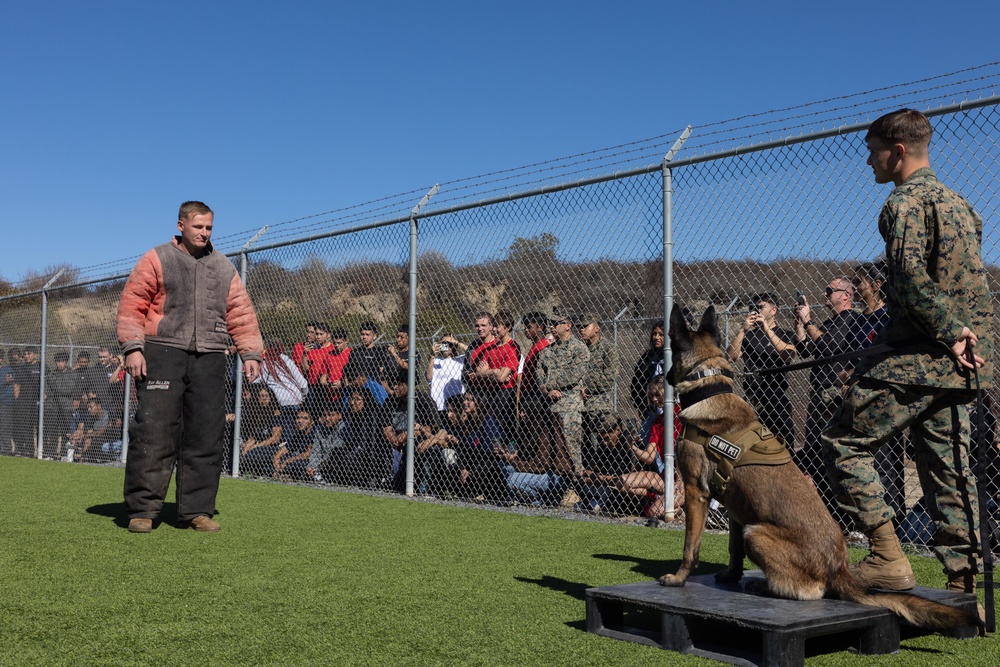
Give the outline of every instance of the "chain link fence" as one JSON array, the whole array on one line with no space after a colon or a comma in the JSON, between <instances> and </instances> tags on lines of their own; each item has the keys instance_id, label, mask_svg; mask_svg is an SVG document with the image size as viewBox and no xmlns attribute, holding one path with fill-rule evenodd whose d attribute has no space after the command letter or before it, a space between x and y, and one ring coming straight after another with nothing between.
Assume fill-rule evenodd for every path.
<instances>
[{"instance_id":1,"label":"chain link fence","mask_svg":"<svg viewBox=\"0 0 1000 667\"><path fill-rule=\"evenodd\" d=\"M884 247L874 224L888 189L874 185L865 161L863 124L777 142L672 161L670 165L672 238L665 239L665 180L659 165L473 203L453 204L343 230L268 244L266 232L235 257L258 312L266 346L262 381L242 387L231 356L226 471L237 476L425 495L490 504L539 506L639 521L670 512L670 487L682 512L683 495L666 473L662 421L655 418L666 397L655 377L663 371L664 251L670 243L673 294L667 295L696 316L714 304L738 371L769 366L775 350L756 322L762 317L786 344L796 343L793 309L801 294L818 322L835 316L827 289L844 287L859 318L842 345L863 345L865 310L878 309L877 272L857 273L858 263L875 261ZM0 340L6 352L0 401L0 453L102 463L121 462L127 454L127 426L135 396L115 348L115 313L124 275L0 297ZM995 100L931 112L935 130L932 158L939 176L970 200L985 220L983 246L991 283L998 286L997 169L1000 158L1000 108ZM849 524L832 503L818 452L817 433L835 407L850 368L838 368L822 376L804 370L764 381L742 374L741 389L769 427L782 434L845 528ZM885 446L879 466L908 542L927 545L931 532L906 440ZM985 441L993 458L985 476L991 508L996 511L998 469L994 415L989 413ZM415 280L415 330L410 329L410 295ZM410 241L416 242L415 275L411 270ZM713 526L724 527L726 515L718 511ZM44 362L46 391L38 391Z\"/></svg>"}]
</instances>

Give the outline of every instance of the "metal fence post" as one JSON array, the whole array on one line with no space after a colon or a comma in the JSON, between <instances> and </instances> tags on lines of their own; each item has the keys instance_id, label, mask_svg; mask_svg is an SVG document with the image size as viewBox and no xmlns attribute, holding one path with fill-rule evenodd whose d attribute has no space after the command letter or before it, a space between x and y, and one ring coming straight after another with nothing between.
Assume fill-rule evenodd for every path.
<instances>
[{"instance_id":1,"label":"metal fence post","mask_svg":"<svg viewBox=\"0 0 1000 667\"><path fill-rule=\"evenodd\" d=\"M41 317L39 376L38 414L36 455L39 460L43 458L44 419L45 411L45 398L46 364L47 355L46 351L47 339L47 291L60 276L64 273L65 269L61 269L44 285L41 291L42 308Z\"/></svg>"},{"instance_id":2,"label":"metal fence post","mask_svg":"<svg viewBox=\"0 0 1000 667\"><path fill-rule=\"evenodd\" d=\"M673 261L672 198L673 194L672 173L670 163L692 132L690 124L682 133L663 159L662 170L663 214L663 264L664 308L663 315L665 336L663 365L664 400L664 518L668 521L674 520L675 512L674 483L674 454L675 450L673 420L675 400L672 387L667 379L667 371L671 368L672 356L669 335L670 316L674 301L673 284Z\"/></svg>"},{"instance_id":3,"label":"metal fence post","mask_svg":"<svg viewBox=\"0 0 1000 667\"><path fill-rule=\"evenodd\" d=\"M618 338L619 319L628 311L628 307L626 306L613 318L613 337L614 349L619 349ZM616 375L613 387L612 402L613 411L617 414L618 408L618 377Z\"/></svg>"},{"instance_id":4,"label":"metal fence post","mask_svg":"<svg viewBox=\"0 0 1000 667\"><path fill-rule=\"evenodd\" d=\"M232 477L239 477L240 469L241 438L240 434L242 421L242 387L243 383L242 360L241 356L237 353L235 363L234 416L232 442L232 468L231 473ZM248 265L247 254L252 244L267 231L268 226L264 226L242 246L240 253L240 276L245 288L247 287L247 275Z\"/></svg>"},{"instance_id":5,"label":"metal fence post","mask_svg":"<svg viewBox=\"0 0 1000 667\"><path fill-rule=\"evenodd\" d=\"M405 495L414 496L414 427L416 371L416 343L417 251L418 231L417 216L422 207L439 191L439 184L435 184L410 212L409 223L409 292L408 319L409 337L407 362L408 366L407 381L408 386L407 405L407 432L405 456Z\"/></svg>"}]
</instances>

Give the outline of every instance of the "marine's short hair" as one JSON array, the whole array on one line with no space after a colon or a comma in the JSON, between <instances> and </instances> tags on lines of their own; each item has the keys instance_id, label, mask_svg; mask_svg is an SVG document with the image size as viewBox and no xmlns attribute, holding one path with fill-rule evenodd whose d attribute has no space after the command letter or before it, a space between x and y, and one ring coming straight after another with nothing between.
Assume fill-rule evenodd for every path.
<instances>
[{"instance_id":1,"label":"marine's short hair","mask_svg":"<svg viewBox=\"0 0 1000 667\"><path fill-rule=\"evenodd\" d=\"M892 144L900 143L909 148L922 148L926 149L930 142L933 132L932 126L926 116L917 110L905 108L882 116L874 121L868 129L865 139L875 139L883 143Z\"/></svg>"}]
</instances>

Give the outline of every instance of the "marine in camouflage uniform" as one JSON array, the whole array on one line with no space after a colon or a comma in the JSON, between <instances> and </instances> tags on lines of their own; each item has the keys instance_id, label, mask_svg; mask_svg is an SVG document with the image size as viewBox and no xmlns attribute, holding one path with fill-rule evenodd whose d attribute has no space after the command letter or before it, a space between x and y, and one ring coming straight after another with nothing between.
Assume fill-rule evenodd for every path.
<instances>
[{"instance_id":1,"label":"marine in camouflage uniform","mask_svg":"<svg viewBox=\"0 0 1000 667\"><path fill-rule=\"evenodd\" d=\"M909 428L920 481L928 511L934 522L934 550L949 578L949 588L971 590L979 566L978 507L975 483L969 464L970 425L966 405L975 398L972 371L957 360L969 344L974 345L981 386L990 387L992 376L992 308L981 253L981 220L966 200L943 185L917 150L917 169L895 169L911 146L882 136L895 130L877 120L867 138L877 182L897 183L879 215L879 230L886 243L889 322L877 342L898 343L898 351L860 360L839 415L823 437L829 475L842 494L840 504L856 518L858 527L872 538L873 551L858 567L866 572L892 571L892 559L879 556L879 544L891 544L893 512L884 500L884 489L873 464L873 451ZM913 580L909 565L896 561L910 576L890 577L886 588L905 588L900 582Z\"/></svg>"},{"instance_id":2,"label":"marine in camouflage uniform","mask_svg":"<svg viewBox=\"0 0 1000 667\"><path fill-rule=\"evenodd\" d=\"M565 446L573 467L573 472L579 475L584 471L581 451L582 431L582 412L584 405L582 392L583 380L591 352L584 343L572 335L573 324L569 318L564 318L553 325L556 340L540 353L536 374L536 380L540 390L551 402L549 409L565 441Z\"/></svg>"},{"instance_id":3,"label":"marine in camouflage uniform","mask_svg":"<svg viewBox=\"0 0 1000 667\"><path fill-rule=\"evenodd\" d=\"M594 449L599 445L599 435L613 431L616 427L617 421L614 409L613 392L619 368L617 351L611 342L601 335L598 319L595 314L584 314L574 318L576 327L589 351L589 359L583 381L583 431L586 442Z\"/></svg>"}]
</instances>

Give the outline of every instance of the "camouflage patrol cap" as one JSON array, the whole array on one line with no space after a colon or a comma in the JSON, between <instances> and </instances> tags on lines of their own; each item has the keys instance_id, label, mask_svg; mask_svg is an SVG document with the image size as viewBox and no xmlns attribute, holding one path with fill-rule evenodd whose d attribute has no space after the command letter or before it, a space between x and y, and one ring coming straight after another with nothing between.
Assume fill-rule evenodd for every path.
<instances>
[{"instance_id":1,"label":"camouflage patrol cap","mask_svg":"<svg viewBox=\"0 0 1000 667\"><path fill-rule=\"evenodd\" d=\"M580 328L586 327L590 324L599 322L599 319L596 314L589 312L585 312L574 315L572 319L575 327Z\"/></svg>"}]
</instances>

